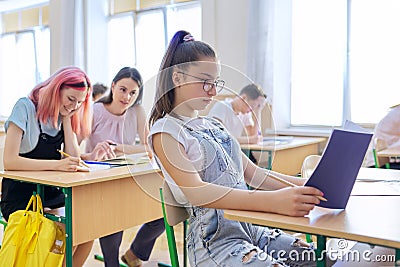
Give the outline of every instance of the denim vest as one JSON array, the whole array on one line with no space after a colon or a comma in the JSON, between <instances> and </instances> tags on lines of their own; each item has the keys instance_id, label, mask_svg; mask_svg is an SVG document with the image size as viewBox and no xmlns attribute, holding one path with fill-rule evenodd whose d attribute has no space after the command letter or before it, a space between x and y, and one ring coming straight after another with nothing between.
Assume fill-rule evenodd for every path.
<instances>
[{"instance_id":1,"label":"denim vest","mask_svg":"<svg viewBox=\"0 0 400 267\"><path fill-rule=\"evenodd\" d=\"M252 227L247 224L225 219L223 214L223 210L209 208L197 207L191 206L188 210L190 217L189 221L188 242L189 257L191 262L191 266L197 266L200 264L206 266L215 266L216 262L227 262L223 259L232 246L245 240L252 244L251 232L247 230ZM220 122L210 118L204 118L210 121L216 128L210 129L194 130L186 125L182 125L189 133L199 141L204 159L203 165L199 173L200 176L203 181L223 186L247 190L247 186L244 179L240 146L237 141L232 139ZM215 256L215 262L208 262ZM229 244L226 240L230 240Z\"/></svg>"},{"instance_id":2,"label":"denim vest","mask_svg":"<svg viewBox=\"0 0 400 267\"><path fill-rule=\"evenodd\" d=\"M242 265L251 266L269 266L277 262L272 252L281 250L289 252L295 250L300 253L304 250L311 250L313 247L307 248L299 247L296 243L298 239L279 230L263 227L241 222L228 220L224 217L223 210L196 206L188 206L187 209L190 215L187 242L188 255L191 266L225 266L234 267ZM244 179L242 155L239 143L231 137L222 124L213 118L204 117L216 127L209 129L203 129L195 130L186 123L182 123L183 129L198 140L203 157L203 163L198 172L202 180L206 182L231 188L247 190L247 186ZM287 264L291 266L315 266L315 261L293 261L277 257L278 261L283 265ZM243 257L253 250L258 252L247 263L242 263Z\"/></svg>"}]
</instances>

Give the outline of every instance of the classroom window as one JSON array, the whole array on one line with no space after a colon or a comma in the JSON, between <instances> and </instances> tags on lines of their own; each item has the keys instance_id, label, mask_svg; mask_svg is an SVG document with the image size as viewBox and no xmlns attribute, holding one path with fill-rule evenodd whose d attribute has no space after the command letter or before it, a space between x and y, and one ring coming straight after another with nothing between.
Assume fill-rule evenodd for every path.
<instances>
[{"instance_id":1,"label":"classroom window","mask_svg":"<svg viewBox=\"0 0 400 267\"><path fill-rule=\"evenodd\" d=\"M136 27L136 36L137 40L136 44L137 58L136 66L142 75L145 83L147 81L156 75L165 50L165 46L164 17L163 10L158 9L158 10L147 11L138 13Z\"/></svg>"},{"instance_id":2,"label":"classroom window","mask_svg":"<svg viewBox=\"0 0 400 267\"><path fill-rule=\"evenodd\" d=\"M49 35L50 37L49 28L38 29L16 33L3 34L0 39L0 92L0 116L6 117L10 115L14 104L21 97L27 96L36 84L49 76L50 62L50 51L49 46L50 42Z\"/></svg>"},{"instance_id":3,"label":"classroom window","mask_svg":"<svg viewBox=\"0 0 400 267\"><path fill-rule=\"evenodd\" d=\"M171 6L167 8L167 27L168 41L172 38L176 31L181 30L179 29L184 29L188 31L197 39L201 39L201 11L200 4L197 3L195 4L176 6Z\"/></svg>"},{"instance_id":4,"label":"classroom window","mask_svg":"<svg viewBox=\"0 0 400 267\"><path fill-rule=\"evenodd\" d=\"M132 66L137 68L142 75L144 80L146 93L143 100L144 107L148 113L154 101L154 82L167 45L175 32L179 30L184 29L190 32L199 40L201 39L201 7L200 3L191 1L186 3L163 6L140 10L133 10L110 16L108 32L110 41L108 49L110 66L112 66L109 71L109 80L111 80L119 69L124 66Z\"/></svg>"},{"instance_id":5,"label":"classroom window","mask_svg":"<svg viewBox=\"0 0 400 267\"><path fill-rule=\"evenodd\" d=\"M400 38L397 33L400 22L400 2L396 0L305 0L301 1L292 1L292 42L291 83L291 126L341 126L346 118L361 124L372 124L378 122L385 114L389 107L400 103L399 89L400 85L399 75L400 71Z\"/></svg>"},{"instance_id":6,"label":"classroom window","mask_svg":"<svg viewBox=\"0 0 400 267\"><path fill-rule=\"evenodd\" d=\"M126 14L122 15L119 15L109 21L108 26L108 61L109 65L108 70L108 80L112 81L116 73L123 67L128 66L132 66L135 61L135 54L134 45L135 39L134 35L133 18L132 14Z\"/></svg>"}]
</instances>

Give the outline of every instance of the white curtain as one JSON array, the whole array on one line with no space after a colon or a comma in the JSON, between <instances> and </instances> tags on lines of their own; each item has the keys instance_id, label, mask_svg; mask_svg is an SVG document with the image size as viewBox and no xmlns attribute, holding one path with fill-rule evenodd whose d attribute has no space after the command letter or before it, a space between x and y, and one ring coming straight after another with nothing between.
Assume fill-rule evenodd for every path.
<instances>
[{"instance_id":1,"label":"white curtain","mask_svg":"<svg viewBox=\"0 0 400 267\"><path fill-rule=\"evenodd\" d=\"M75 40L74 47L74 65L82 69L86 69L85 62L85 32L86 26L85 28L84 9L83 0L75 0L75 9L74 32L74 36L75 34L74 42Z\"/></svg>"},{"instance_id":2,"label":"white curtain","mask_svg":"<svg viewBox=\"0 0 400 267\"><path fill-rule=\"evenodd\" d=\"M15 103L19 98L27 96L27 95L36 83L36 66L35 61L34 38L33 32L29 31L16 34L11 34L5 35L0 38L0 117L5 117L9 116Z\"/></svg>"},{"instance_id":3,"label":"white curtain","mask_svg":"<svg viewBox=\"0 0 400 267\"><path fill-rule=\"evenodd\" d=\"M81 0L52 0L50 3L50 12L51 38L51 73L53 73L61 67L73 65L81 68L85 70L85 34L84 17L85 15L83 1Z\"/></svg>"},{"instance_id":4,"label":"white curtain","mask_svg":"<svg viewBox=\"0 0 400 267\"><path fill-rule=\"evenodd\" d=\"M247 46L247 53L248 57L246 69L247 69L247 74L253 81L261 86L268 96L268 99L271 100L273 96L273 92L272 88L273 84L273 72L272 39L274 0L249 0L249 14Z\"/></svg>"}]
</instances>

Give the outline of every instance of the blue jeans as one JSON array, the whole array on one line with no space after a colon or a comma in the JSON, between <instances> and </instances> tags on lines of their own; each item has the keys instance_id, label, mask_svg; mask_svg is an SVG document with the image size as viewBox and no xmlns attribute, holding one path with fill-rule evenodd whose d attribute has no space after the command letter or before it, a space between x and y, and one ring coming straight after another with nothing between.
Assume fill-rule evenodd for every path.
<instances>
[{"instance_id":1,"label":"blue jeans","mask_svg":"<svg viewBox=\"0 0 400 267\"><path fill-rule=\"evenodd\" d=\"M140 259L144 261L148 260L153 249L156 239L164 232L165 228L163 217L162 218L143 224L137 233L136 236L131 245L130 248L135 255ZM104 259L104 263L106 267L119 267L119 248L122 241L123 232L122 231L100 238L99 240Z\"/></svg>"}]
</instances>

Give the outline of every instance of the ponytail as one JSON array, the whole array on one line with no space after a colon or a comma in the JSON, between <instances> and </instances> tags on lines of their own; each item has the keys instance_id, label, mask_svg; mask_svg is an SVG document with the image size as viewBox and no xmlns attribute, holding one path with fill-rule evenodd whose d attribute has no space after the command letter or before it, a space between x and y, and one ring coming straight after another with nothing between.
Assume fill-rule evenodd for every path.
<instances>
[{"instance_id":1,"label":"ponytail","mask_svg":"<svg viewBox=\"0 0 400 267\"><path fill-rule=\"evenodd\" d=\"M209 57L216 58L216 53L212 47L204 42L194 40L193 36L187 31L182 30L175 33L170 42L163 58L160 66L156 84L156 91L154 103L150 116L149 125L153 125L155 121L164 116L172 111L174 102L175 95L174 84L172 80L172 75L174 70L174 66L182 64L181 67L184 68L184 63L199 61L201 57Z\"/></svg>"}]
</instances>

